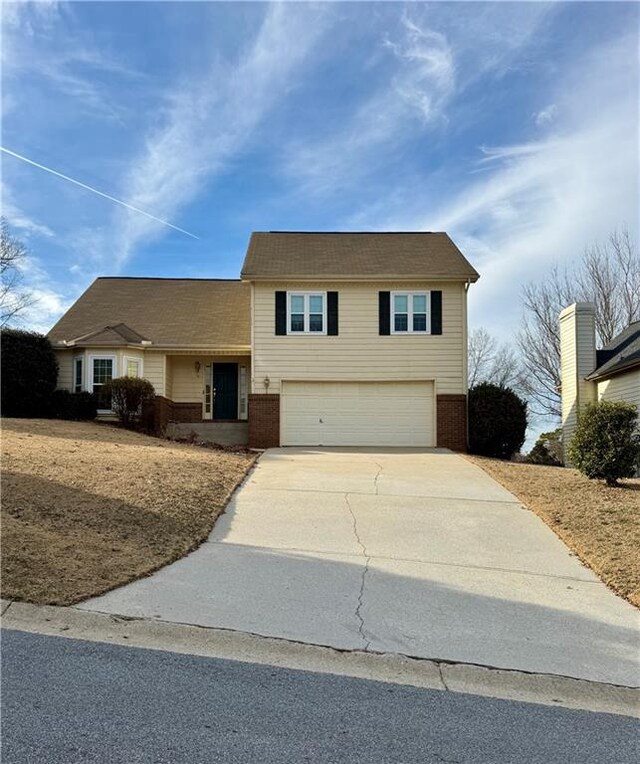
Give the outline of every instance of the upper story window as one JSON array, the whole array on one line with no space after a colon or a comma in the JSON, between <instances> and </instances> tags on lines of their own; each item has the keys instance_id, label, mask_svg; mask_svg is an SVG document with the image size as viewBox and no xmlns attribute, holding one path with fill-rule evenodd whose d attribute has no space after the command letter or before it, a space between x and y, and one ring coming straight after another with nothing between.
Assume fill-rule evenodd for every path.
<instances>
[{"instance_id":1,"label":"upper story window","mask_svg":"<svg viewBox=\"0 0 640 764\"><path fill-rule=\"evenodd\" d=\"M430 292L392 292L391 297L391 332L395 334L430 333Z\"/></svg>"},{"instance_id":2,"label":"upper story window","mask_svg":"<svg viewBox=\"0 0 640 764\"><path fill-rule=\"evenodd\" d=\"M317 293L289 292L288 297L288 314L287 318L288 334L326 334L326 293Z\"/></svg>"}]
</instances>

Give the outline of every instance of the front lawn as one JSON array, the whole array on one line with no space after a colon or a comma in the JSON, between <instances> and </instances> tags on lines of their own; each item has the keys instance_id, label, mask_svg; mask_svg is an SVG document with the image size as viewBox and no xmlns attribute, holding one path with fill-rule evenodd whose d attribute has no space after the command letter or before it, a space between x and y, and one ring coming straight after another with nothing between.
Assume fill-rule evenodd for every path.
<instances>
[{"instance_id":1,"label":"front lawn","mask_svg":"<svg viewBox=\"0 0 640 764\"><path fill-rule=\"evenodd\" d=\"M517 497L529 509L541 517L580 559L596 572L611 588L640 608L640 479L621 481L620 487L610 487L601 482L589 480L574 469L508 462L475 456L467 456L471 461L483 469Z\"/></svg>"},{"instance_id":2,"label":"front lawn","mask_svg":"<svg viewBox=\"0 0 640 764\"><path fill-rule=\"evenodd\" d=\"M69 605L141 577L186 554L206 539L214 523L255 458L251 453L222 451L164 441L107 425L49 420L2 419L2 597L38 603Z\"/></svg>"}]
</instances>

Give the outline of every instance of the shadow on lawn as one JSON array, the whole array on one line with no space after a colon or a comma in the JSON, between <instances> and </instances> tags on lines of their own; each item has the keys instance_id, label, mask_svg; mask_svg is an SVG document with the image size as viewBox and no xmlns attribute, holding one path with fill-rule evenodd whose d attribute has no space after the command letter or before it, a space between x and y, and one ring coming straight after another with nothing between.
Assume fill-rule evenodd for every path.
<instances>
[{"instance_id":1,"label":"shadow on lawn","mask_svg":"<svg viewBox=\"0 0 640 764\"><path fill-rule=\"evenodd\" d=\"M183 518L164 512L161 500L157 512L120 500L67 486L53 481L19 473L2 473L2 585L4 597L44 604L71 604L122 585L181 557L205 540L223 507L212 502L207 516L191 513Z\"/></svg>"}]
</instances>

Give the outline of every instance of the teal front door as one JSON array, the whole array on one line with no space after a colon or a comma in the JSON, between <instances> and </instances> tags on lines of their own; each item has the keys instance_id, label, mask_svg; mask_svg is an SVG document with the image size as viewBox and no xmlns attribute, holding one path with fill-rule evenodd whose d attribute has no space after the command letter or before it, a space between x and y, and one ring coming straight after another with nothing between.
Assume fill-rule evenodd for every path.
<instances>
[{"instance_id":1,"label":"teal front door","mask_svg":"<svg viewBox=\"0 0 640 764\"><path fill-rule=\"evenodd\" d=\"M214 403L213 418L216 420L229 420L238 418L238 364L228 363L217 363L213 365L213 385Z\"/></svg>"}]
</instances>

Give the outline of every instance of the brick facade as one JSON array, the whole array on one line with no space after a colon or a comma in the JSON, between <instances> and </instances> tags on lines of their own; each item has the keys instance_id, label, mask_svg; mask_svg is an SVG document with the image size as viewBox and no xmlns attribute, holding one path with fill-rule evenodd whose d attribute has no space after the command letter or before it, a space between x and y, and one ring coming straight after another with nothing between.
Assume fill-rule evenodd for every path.
<instances>
[{"instance_id":1,"label":"brick facade","mask_svg":"<svg viewBox=\"0 0 640 764\"><path fill-rule=\"evenodd\" d=\"M280 394L264 394L249 394L248 400L249 444L250 448L267 448L280 446Z\"/></svg>"},{"instance_id":2,"label":"brick facade","mask_svg":"<svg viewBox=\"0 0 640 764\"><path fill-rule=\"evenodd\" d=\"M467 428L467 396L460 394L437 395L437 446L448 448L455 451L466 452L468 447Z\"/></svg>"}]
</instances>

